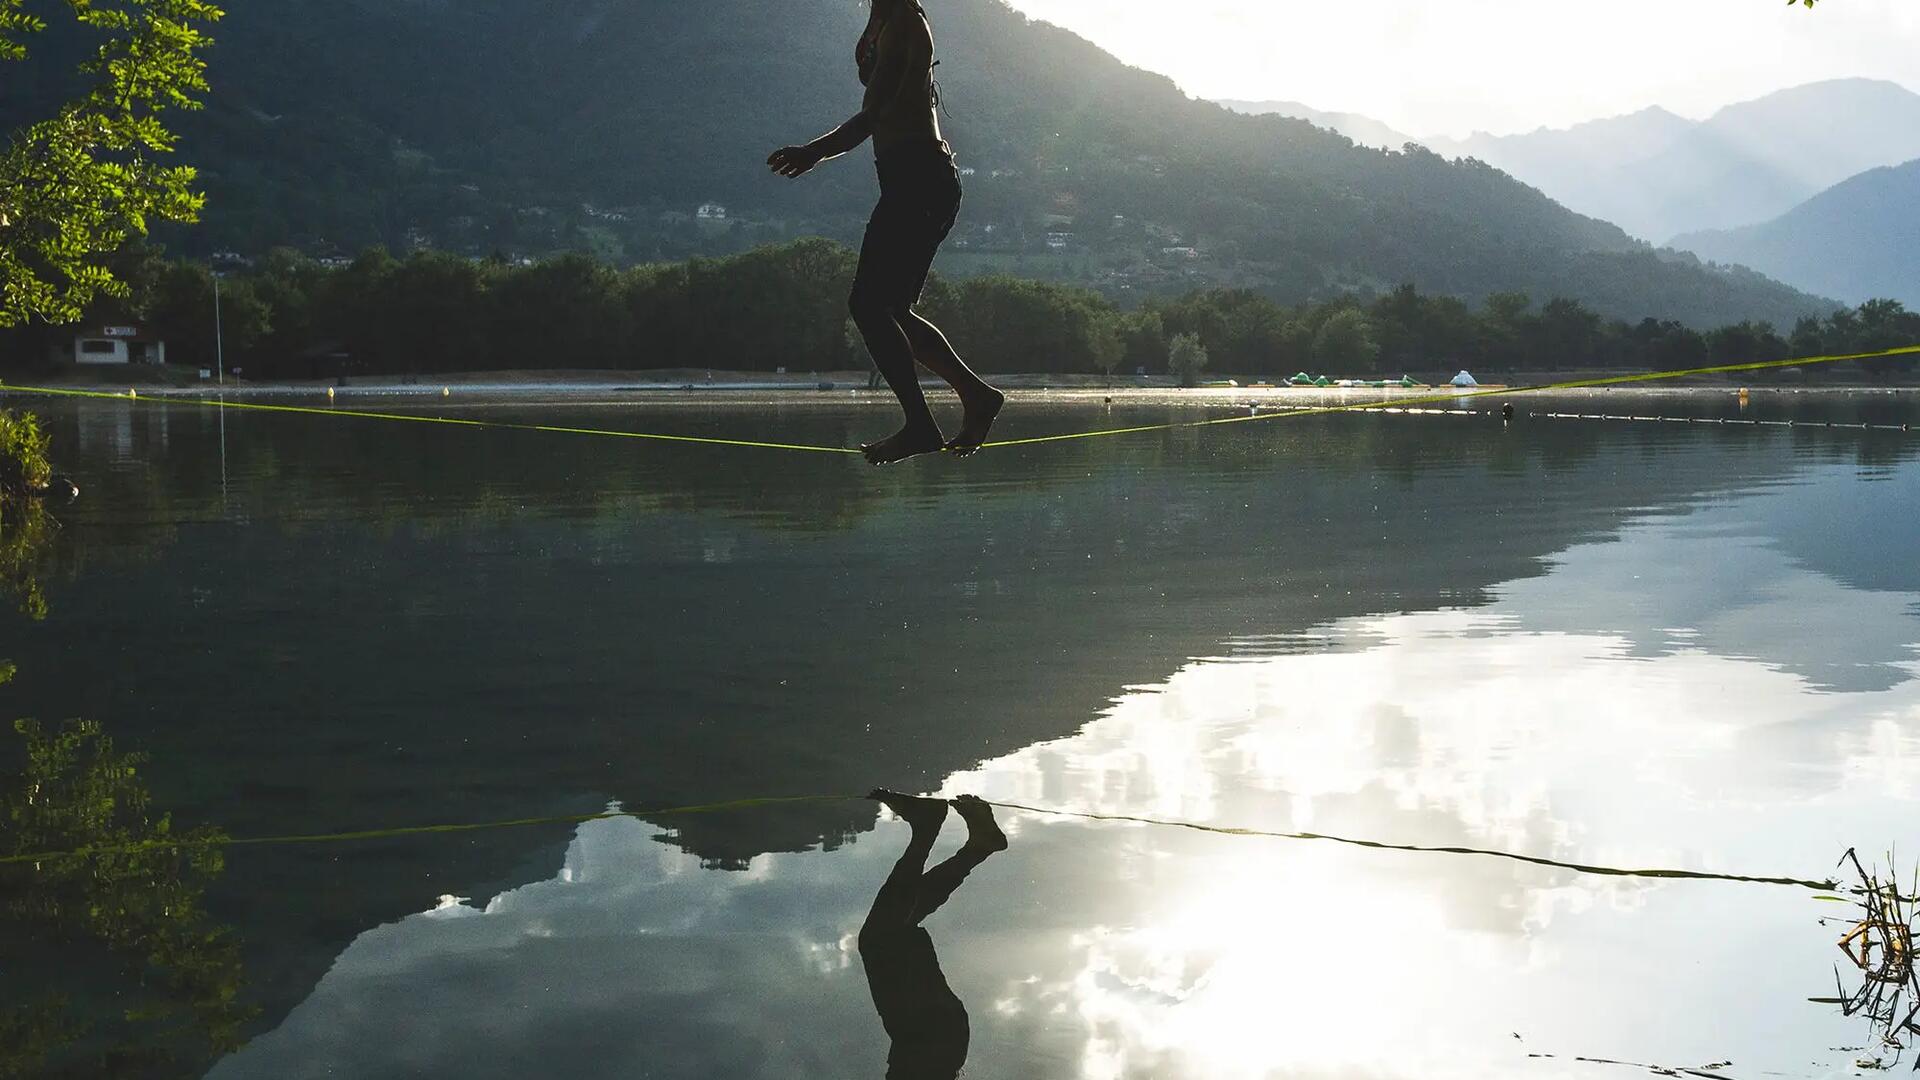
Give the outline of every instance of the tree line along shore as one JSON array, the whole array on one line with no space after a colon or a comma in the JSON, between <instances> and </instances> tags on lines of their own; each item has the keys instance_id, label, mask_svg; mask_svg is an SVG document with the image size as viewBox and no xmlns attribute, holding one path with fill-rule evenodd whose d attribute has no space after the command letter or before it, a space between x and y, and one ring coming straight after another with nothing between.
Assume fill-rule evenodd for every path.
<instances>
[{"instance_id":1,"label":"tree line along shore","mask_svg":"<svg viewBox=\"0 0 1920 1080\"><path fill-rule=\"evenodd\" d=\"M250 266L225 271L218 282L225 366L251 381L532 370L796 372L863 368L866 355L846 320L845 299L858 256L826 239L807 239L726 256L619 269L581 254L519 264L421 250L401 258L373 249L344 265L327 266L289 250L276 250ZM1650 371L1874 351L1920 343L1920 315L1889 299L1803 318L1792 328L1750 321L1701 331L1671 319L1609 320L1571 299L1496 292L1475 305L1408 286L1290 307L1248 290L1208 289L1127 309L1088 289L1004 276L949 278L934 276L920 307L982 371L1067 375L1167 374L1184 336L1204 349L1206 369L1217 376L1280 380L1302 371L1365 379L1446 372ZM97 301L82 325L136 324L165 342L170 365L197 368L215 365L215 277L205 264L169 260L152 248L134 247L120 253L114 271L130 286L127 295ZM0 332L0 366L15 373L58 368L75 328L34 323ZM1755 374L1753 381L1882 381L1914 375L1912 358Z\"/></svg>"}]
</instances>

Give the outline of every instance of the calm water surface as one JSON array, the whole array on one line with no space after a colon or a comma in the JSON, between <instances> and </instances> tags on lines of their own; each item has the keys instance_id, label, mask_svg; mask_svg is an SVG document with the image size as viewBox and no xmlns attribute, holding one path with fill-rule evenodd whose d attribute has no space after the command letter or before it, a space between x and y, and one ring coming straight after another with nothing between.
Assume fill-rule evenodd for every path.
<instances>
[{"instance_id":1,"label":"calm water surface","mask_svg":"<svg viewBox=\"0 0 1920 1080\"><path fill-rule=\"evenodd\" d=\"M883 1077L890 1043L871 996L856 935L909 830L869 802L835 801L648 819L646 808L896 787L1070 810L1507 851L1567 862L1825 878L1845 850L1913 852L1920 736L1920 436L1890 432L1528 420L1372 415L1322 416L1052 446L872 470L852 459L116 403L38 404L84 491L38 565L48 617L0 616L0 656L19 667L0 713L93 719L139 767L156 815L245 837L586 814L616 803L634 815L571 825L229 850L199 904L240 946L231 980L250 1016L218 1053L205 1006L163 1024L171 1071L218 1076ZM1833 1005L1839 906L1789 887L1603 877L1477 856L1400 853L1000 811L1010 838L926 924L946 983L966 1008L968 1077L1109 1078L1609 1076L1631 1071L1581 1057L1754 1076L1836 1077L1889 1050ZM162 958L131 974L123 958L154 950L46 919L44 868L0 867L0 996L17 1035L53 989L95 1028L54 1056L84 1075L130 1007L171 993ZM888 426L879 404L452 404L446 415L843 444ZM1920 421L1912 399L1759 399L1749 416ZM1018 410L1008 432L1033 434L1202 414L1089 406ZM1729 399L1609 397L1609 411L1738 415ZM949 1076L905 1041L892 1076ZM965 837L950 818L935 862Z\"/></svg>"}]
</instances>

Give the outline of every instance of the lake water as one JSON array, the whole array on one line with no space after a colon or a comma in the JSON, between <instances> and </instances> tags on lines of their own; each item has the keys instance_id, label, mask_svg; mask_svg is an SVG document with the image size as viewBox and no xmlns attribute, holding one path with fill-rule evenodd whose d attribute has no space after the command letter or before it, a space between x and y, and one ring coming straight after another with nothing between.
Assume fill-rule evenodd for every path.
<instances>
[{"instance_id":1,"label":"lake water","mask_svg":"<svg viewBox=\"0 0 1920 1080\"><path fill-rule=\"evenodd\" d=\"M177 830L208 825L242 838L633 811L593 822L229 849L197 905L238 947L214 982L237 989L241 1027L208 1039L235 1003L197 1001L151 1024L124 1013L173 993L164 950L54 911L99 882L46 883L46 867L0 866L0 996L18 1038L51 988L94 1028L53 1057L84 1076L110 1053L126 1072L244 1077L883 1077L891 1044L871 994L857 935L910 830L866 801L818 801L649 818L649 808L898 788L1073 811L1508 852L1568 863L1826 879L1849 846L1871 859L1920 855L1920 434L1811 427L1820 421L1920 422L1913 397L1631 397L1612 393L1563 404L1574 411L1801 420L1797 428L1558 420L1469 416L1323 415L1060 444L873 470L851 458L131 403L35 403L85 493L36 561L47 617L0 616L0 658L18 665L0 714L97 721ZM1483 856L1378 850L999 810L1011 847L985 860L925 925L946 984L965 1009L966 1076L1027 1078L1631 1076L1627 1062L1741 1077L1855 1075L1858 1059L1893 1058L1868 1021L1811 1001L1861 977L1834 946L1849 908L1787 886L1603 876ZM452 402L441 415L841 444L889 429L885 404L689 399L650 403ZM1014 436L1202 416L1167 404L1016 404L1005 430ZM955 1016L943 1006L901 1021L893 1076L952 1076ZM939 863L966 835L954 816L931 857Z\"/></svg>"}]
</instances>

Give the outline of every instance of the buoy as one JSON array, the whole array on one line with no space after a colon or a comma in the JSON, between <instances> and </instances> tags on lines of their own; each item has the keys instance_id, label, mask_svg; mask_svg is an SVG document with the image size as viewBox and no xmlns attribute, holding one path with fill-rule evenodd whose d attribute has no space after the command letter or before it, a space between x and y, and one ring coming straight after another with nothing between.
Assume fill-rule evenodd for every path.
<instances>
[{"instance_id":1,"label":"buoy","mask_svg":"<svg viewBox=\"0 0 1920 1080\"><path fill-rule=\"evenodd\" d=\"M450 387L443 387L442 394L443 397L450 397Z\"/></svg>"},{"instance_id":2,"label":"buoy","mask_svg":"<svg viewBox=\"0 0 1920 1080\"><path fill-rule=\"evenodd\" d=\"M1516 410L1510 402L1502 406L1502 412L1503 422L1510 423L1514 420Z\"/></svg>"},{"instance_id":3,"label":"buoy","mask_svg":"<svg viewBox=\"0 0 1920 1080\"><path fill-rule=\"evenodd\" d=\"M137 393L135 389L131 388L127 391L127 395L130 399L137 398Z\"/></svg>"}]
</instances>

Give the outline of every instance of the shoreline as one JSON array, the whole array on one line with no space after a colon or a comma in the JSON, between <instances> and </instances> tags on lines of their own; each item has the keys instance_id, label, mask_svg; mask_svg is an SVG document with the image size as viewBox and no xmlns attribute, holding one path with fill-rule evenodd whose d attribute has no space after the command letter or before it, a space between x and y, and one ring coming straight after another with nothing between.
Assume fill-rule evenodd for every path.
<instances>
[{"instance_id":1,"label":"shoreline","mask_svg":"<svg viewBox=\"0 0 1920 1080\"><path fill-rule=\"evenodd\" d=\"M886 386L869 389L866 371L839 371L794 375L696 370L629 372L596 370L471 372L425 376L368 376L334 380L229 381L223 385L186 377L186 373L129 367L108 372L67 372L0 376L0 398L40 396L31 387L160 398L293 397L305 400L376 399L451 400L481 398L531 399L618 395L629 401L692 400L748 394L771 394L798 401L893 401ZM1572 371L1500 373L1500 380L1462 389L1443 384L1411 387L1305 387L1217 381L1185 389L1169 376L1118 378L1072 375L992 375L997 385L1019 395L1052 399L1207 405L1254 401L1313 405L1410 398L1475 398L1506 392L1568 396L1641 395L1708 396L1736 395L1744 389L1753 397L1824 395L1877 396L1920 395L1920 386L1856 383L1745 384L1727 376L1697 376L1673 381L1545 390L1524 389L1562 382L1614 377L1632 373ZM946 388L936 380L922 380L927 390L936 394Z\"/></svg>"}]
</instances>

